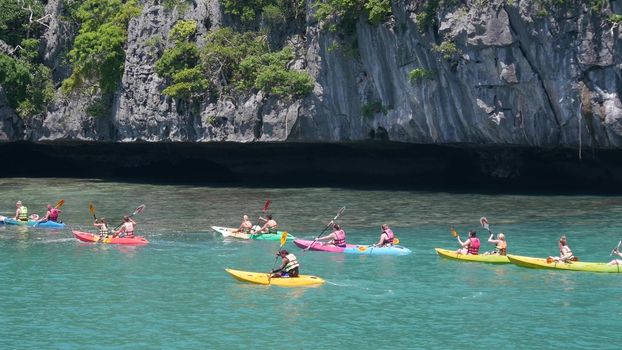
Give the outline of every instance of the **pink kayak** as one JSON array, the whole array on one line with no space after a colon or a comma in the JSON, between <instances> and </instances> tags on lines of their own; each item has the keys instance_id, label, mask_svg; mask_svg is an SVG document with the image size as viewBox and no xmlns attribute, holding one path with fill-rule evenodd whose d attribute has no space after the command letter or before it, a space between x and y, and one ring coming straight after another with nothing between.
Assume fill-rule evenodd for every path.
<instances>
[{"instance_id":1,"label":"pink kayak","mask_svg":"<svg viewBox=\"0 0 622 350\"><path fill-rule=\"evenodd\" d=\"M305 249L310 246L309 250L318 251L337 253L355 254L362 255L407 255L411 253L410 249L397 245L381 247L376 247L372 245L365 245L347 244L346 247L340 247L330 244L322 242L316 242L309 240L296 239L294 242L298 247Z\"/></svg>"},{"instance_id":2,"label":"pink kayak","mask_svg":"<svg viewBox=\"0 0 622 350\"><path fill-rule=\"evenodd\" d=\"M72 231L75 237L81 241L88 242L98 242L110 244L138 245L144 245L150 242L141 236L125 237L113 237L109 235L101 238L99 234L94 234L86 232Z\"/></svg>"}]
</instances>

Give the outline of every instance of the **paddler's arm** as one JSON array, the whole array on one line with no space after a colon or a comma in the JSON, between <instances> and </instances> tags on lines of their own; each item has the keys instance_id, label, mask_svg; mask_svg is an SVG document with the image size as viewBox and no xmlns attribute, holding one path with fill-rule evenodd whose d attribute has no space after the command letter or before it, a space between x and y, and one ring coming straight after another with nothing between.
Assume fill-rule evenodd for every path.
<instances>
[{"instance_id":1,"label":"paddler's arm","mask_svg":"<svg viewBox=\"0 0 622 350\"><path fill-rule=\"evenodd\" d=\"M272 270L272 273L274 273L282 271L285 266L286 266L288 262L289 264L289 260L285 258L282 259L282 263L281 265L278 269L274 270Z\"/></svg>"},{"instance_id":2,"label":"paddler's arm","mask_svg":"<svg viewBox=\"0 0 622 350\"><path fill-rule=\"evenodd\" d=\"M463 240L462 242L459 235L457 236L456 237L459 243L462 247L466 247L470 241L468 238L467 240L463 242Z\"/></svg>"},{"instance_id":3,"label":"paddler's arm","mask_svg":"<svg viewBox=\"0 0 622 350\"><path fill-rule=\"evenodd\" d=\"M319 240L334 239L334 234L332 233L323 237L319 237L315 240L318 240L319 242Z\"/></svg>"},{"instance_id":4,"label":"paddler's arm","mask_svg":"<svg viewBox=\"0 0 622 350\"><path fill-rule=\"evenodd\" d=\"M114 238L116 237L121 233L125 231L125 226L123 225L118 231L114 232L113 237Z\"/></svg>"},{"instance_id":5,"label":"paddler's arm","mask_svg":"<svg viewBox=\"0 0 622 350\"><path fill-rule=\"evenodd\" d=\"M266 229L267 225L267 221L260 229L256 230L251 230L251 234L264 233L262 232Z\"/></svg>"}]
</instances>

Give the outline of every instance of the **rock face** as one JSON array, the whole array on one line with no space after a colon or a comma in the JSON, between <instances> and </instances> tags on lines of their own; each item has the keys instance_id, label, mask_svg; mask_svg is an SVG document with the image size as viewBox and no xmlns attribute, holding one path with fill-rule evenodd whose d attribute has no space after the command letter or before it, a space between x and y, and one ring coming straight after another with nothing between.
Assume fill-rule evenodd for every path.
<instances>
[{"instance_id":1,"label":"rock face","mask_svg":"<svg viewBox=\"0 0 622 350\"><path fill-rule=\"evenodd\" d=\"M364 17L357 22L355 35L357 51L353 54L330 48L338 36L321 30L308 5L305 33L287 33L287 40L295 45L298 57L291 65L308 71L316 81L311 96L295 101L280 100L261 92L241 97L222 96L215 102L203 101L196 110L163 95L163 81L154 71L154 66L167 44L168 32L179 18L197 20L200 34L232 23L217 0L196 0L185 8L166 9L157 2L147 1L140 16L130 21L123 81L114 98L112 112L108 116L93 118L85 110L93 97L76 95L65 97L60 95L47 114L34 118L21 128L18 121L7 124L15 115L0 103L0 138L14 140L190 141L303 141L307 142L350 141L377 139L411 143L445 144L464 143L545 147L585 147L618 149L622 147L622 32L619 24L607 20L609 14L622 12L621 1L610 1L610 8L597 13L582 0L557 9L549 9L546 14L530 0L494 0L464 4L441 9L437 12L438 25L420 30L416 18L422 7L422 0L393 1L392 15L382 24L370 25ZM68 75L60 57L75 31L63 25L60 17L61 1L49 1L46 10L54 18L45 37L45 61L53 69L58 80ZM431 73L428 77L411 81L408 74L417 68ZM443 43L453 43L456 51L443 51Z\"/></svg>"}]
</instances>

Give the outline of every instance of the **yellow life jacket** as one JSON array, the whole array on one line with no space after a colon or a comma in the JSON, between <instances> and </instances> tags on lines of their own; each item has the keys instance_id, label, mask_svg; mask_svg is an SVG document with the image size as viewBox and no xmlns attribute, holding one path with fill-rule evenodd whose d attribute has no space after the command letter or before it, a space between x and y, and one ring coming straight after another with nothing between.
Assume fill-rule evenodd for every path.
<instances>
[{"instance_id":1,"label":"yellow life jacket","mask_svg":"<svg viewBox=\"0 0 622 350\"><path fill-rule=\"evenodd\" d=\"M23 221L28 221L28 211L26 206L22 205L19 210L18 220Z\"/></svg>"}]
</instances>

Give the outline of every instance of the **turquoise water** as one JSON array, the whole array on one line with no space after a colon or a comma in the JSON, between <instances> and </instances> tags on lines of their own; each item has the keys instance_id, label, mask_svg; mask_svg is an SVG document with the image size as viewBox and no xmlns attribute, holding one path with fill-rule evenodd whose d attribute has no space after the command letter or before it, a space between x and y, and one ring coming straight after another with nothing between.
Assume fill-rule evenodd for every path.
<instances>
[{"instance_id":1,"label":"turquoise water","mask_svg":"<svg viewBox=\"0 0 622 350\"><path fill-rule=\"evenodd\" d=\"M622 238L622 197L484 195L397 191L365 191L334 189L253 189L131 184L69 179L0 179L0 207L9 215L20 198L32 212L42 213L45 204L64 198L62 218L76 229L89 230L92 219L87 206L92 200L98 216L105 216L115 222L142 203L147 207L137 218L139 232L151 241L144 247L84 244L73 239L69 229L60 231L0 226L0 349L160 349L291 348L295 349L340 348L495 348L514 349L563 347L568 348L614 348L622 298L620 275L532 270L513 266L455 262L437 257L433 247L456 248L448 227L453 224L461 232L478 228L480 216L487 216L493 230L506 232L511 253L540 257L555 254L560 233L567 234L571 248L584 261L609 261L609 252ZM348 208L340 221L348 233L350 243L370 243L377 240L380 223L389 223L403 244L414 251L409 257L353 256L301 251L290 242L286 246L298 256L304 273L322 276L328 283L320 287L292 289L251 285L236 281L224 272L225 267L262 272L271 269L278 243L229 240L210 230L209 225L235 226L244 212L256 218L267 197L273 201L271 211L284 229L303 237L314 237L344 204Z\"/></svg>"}]
</instances>

